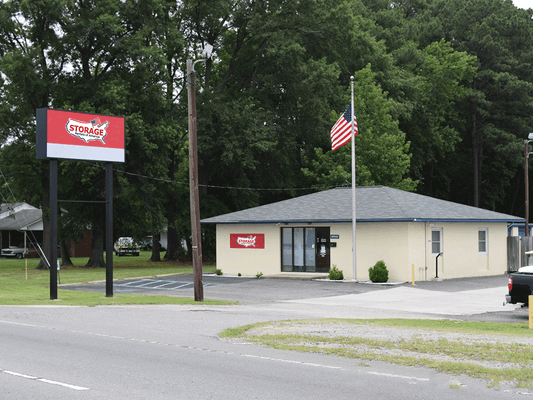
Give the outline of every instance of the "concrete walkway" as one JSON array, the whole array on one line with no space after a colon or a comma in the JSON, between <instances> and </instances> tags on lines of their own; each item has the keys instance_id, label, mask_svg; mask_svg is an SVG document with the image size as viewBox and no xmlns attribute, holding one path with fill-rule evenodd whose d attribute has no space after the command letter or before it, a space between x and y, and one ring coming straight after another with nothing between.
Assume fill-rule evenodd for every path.
<instances>
[{"instance_id":1,"label":"concrete walkway","mask_svg":"<svg viewBox=\"0 0 533 400\"><path fill-rule=\"evenodd\" d=\"M378 309L417 313L427 313L443 315L471 315L492 312L513 312L517 307L513 305L503 306L504 297L507 292L507 287L490 288L456 292L446 292L435 290L427 290L406 286L400 286L389 290L373 291L364 293L293 300L287 301L292 303L307 304L361 308Z\"/></svg>"}]
</instances>

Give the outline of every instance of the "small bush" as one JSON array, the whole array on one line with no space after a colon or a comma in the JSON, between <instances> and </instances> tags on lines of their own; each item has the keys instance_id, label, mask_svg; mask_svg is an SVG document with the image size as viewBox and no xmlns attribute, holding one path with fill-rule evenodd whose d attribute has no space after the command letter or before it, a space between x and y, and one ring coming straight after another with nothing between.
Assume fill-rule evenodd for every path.
<instances>
[{"instance_id":1,"label":"small bush","mask_svg":"<svg viewBox=\"0 0 533 400\"><path fill-rule=\"evenodd\" d=\"M385 265L384 261L380 260L374 266L374 267L369 268L369 277L372 282L377 283L383 283L388 281L388 271Z\"/></svg>"},{"instance_id":2,"label":"small bush","mask_svg":"<svg viewBox=\"0 0 533 400\"><path fill-rule=\"evenodd\" d=\"M223 273L221 269L215 269L215 274L221 276L219 275L223 275Z\"/></svg>"},{"instance_id":3,"label":"small bush","mask_svg":"<svg viewBox=\"0 0 533 400\"><path fill-rule=\"evenodd\" d=\"M239 271L238 276L239 277L241 277L241 273Z\"/></svg>"},{"instance_id":4,"label":"small bush","mask_svg":"<svg viewBox=\"0 0 533 400\"><path fill-rule=\"evenodd\" d=\"M256 276L258 279L262 276L263 276L263 273L262 272L258 272L257 271Z\"/></svg>"},{"instance_id":5,"label":"small bush","mask_svg":"<svg viewBox=\"0 0 533 400\"><path fill-rule=\"evenodd\" d=\"M342 271L338 269L336 265L333 265L330 269L328 277L331 280L342 280L344 279Z\"/></svg>"}]
</instances>

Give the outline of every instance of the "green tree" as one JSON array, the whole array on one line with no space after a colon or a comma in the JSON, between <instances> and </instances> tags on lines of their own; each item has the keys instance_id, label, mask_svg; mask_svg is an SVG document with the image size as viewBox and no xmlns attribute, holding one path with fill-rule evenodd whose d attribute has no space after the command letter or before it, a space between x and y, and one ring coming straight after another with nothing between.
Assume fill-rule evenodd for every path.
<instances>
[{"instance_id":1,"label":"green tree","mask_svg":"<svg viewBox=\"0 0 533 400\"><path fill-rule=\"evenodd\" d=\"M126 125L139 128L134 119L139 107L156 108L161 99L160 83L157 78L162 65L159 47L151 45L150 36L158 15L162 14L159 1L145 2L139 5L110 0L95 2L71 2L57 1L44 3L36 1L2 3L0 16L3 20L3 40L0 44L2 55L0 67L3 79L1 112L7 116L11 113L2 135L27 145L27 151L34 156L35 131L34 126L35 108L52 106L59 108L128 116ZM60 190L71 199L88 200L104 199L103 170L77 162L61 162L62 186ZM103 266L103 227L102 212L92 206L66 205L70 216L76 215L82 225L91 225L93 234L93 252L88 266ZM133 190L135 179L130 179L125 186L117 186L116 204L120 221L131 221L132 214L140 217L143 206L141 191ZM133 149L131 165L137 165L133 160L145 160L156 169L158 164L146 156L153 147L145 146L133 147L139 140L138 129L133 129L127 139L128 153ZM44 167L39 175L47 182L46 163L40 163ZM137 218L137 227L149 224L146 218ZM43 203L47 202L47 185L42 187ZM120 207L121 201L128 201L128 207ZM149 126L152 121L146 119L142 124ZM118 231L128 223L120 222ZM155 135L162 133L160 128L155 130ZM125 183L124 178L117 183Z\"/></svg>"},{"instance_id":2,"label":"green tree","mask_svg":"<svg viewBox=\"0 0 533 400\"><path fill-rule=\"evenodd\" d=\"M378 78L391 97L405 107L399 109L400 128L405 131L412 144L412 176L421 179L420 191L443 198L513 213L516 196L521 190L516 177L520 175L523 141L531 125L531 73L532 27L528 11L516 9L511 2L495 0L408 0L395 3L364 0L367 16L377 22L374 31L378 40L383 40L397 68L386 68ZM432 81L450 85L446 92L435 93L435 102L429 104L426 89ZM423 72L431 69L420 69L429 57L438 56L436 74L433 78ZM428 125L428 116L440 116L445 123ZM443 142L446 146L451 145L453 149L440 146L435 136L450 139ZM475 57L476 74L471 76L471 57ZM457 69L452 61L455 56L459 62ZM445 49L450 46L454 49L455 54Z\"/></svg>"},{"instance_id":3,"label":"green tree","mask_svg":"<svg viewBox=\"0 0 533 400\"><path fill-rule=\"evenodd\" d=\"M476 58L464 52L454 51L449 43L442 39L432 43L421 51L408 44L395 52L397 62L410 78L403 83L410 86L408 96L397 100L400 104L399 111L400 129L405 132L411 144L412 158L410 175L421 182L421 192L446 197L445 189L450 189L440 171L446 168L446 157L455 151L462 139L461 135L466 130L465 114L462 110L466 108L470 90L465 84L474 80Z\"/></svg>"},{"instance_id":4,"label":"green tree","mask_svg":"<svg viewBox=\"0 0 533 400\"><path fill-rule=\"evenodd\" d=\"M516 9L511 2L502 2L493 0L436 2L435 7L441 7L443 13L448 14L446 18L439 18L443 28L444 37L451 42L455 49L477 56L478 64L478 72L471 84L471 94L469 98L469 124L464 143L469 145L472 156L472 166L473 204L477 206L483 205L492 208L510 187L509 177L515 174L519 165L521 143L529 131L527 127L532 124L533 89L530 71L531 67L532 41L533 30L530 17L525 11ZM488 151L492 157L485 156Z\"/></svg>"},{"instance_id":5,"label":"green tree","mask_svg":"<svg viewBox=\"0 0 533 400\"><path fill-rule=\"evenodd\" d=\"M49 214L48 177L47 163L41 160L35 160L35 112L37 108L48 107L53 95L53 88L63 76L65 65L68 61L68 54L55 51L63 45L62 40L54 29L55 23L61 14L65 2L56 1L45 4L40 2L1 2L0 10L0 117L4 121L0 127L0 142L9 144L3 151L9 166L6 170L10 175L18 197L43 206L44 241L42 246L49 257L48 233L49 229L48 218ZM41 262L40 267L44 268L45 264Z\"/></svg>"},{"instance_id":6,"label":"green tree","mask_svg":"<svg viewBox=\"0 0 533 400\"><path fill-rule=\"evenodd\" d=\"M410 164L409 144L405 139L405 134L398 129L398 121L393 120L391 115L395 107L394 102L390 100L375 81L375 75L368 66L354 74L354 107L359 133L355 138L355 144L356 184L360 186L377 185L385 185L406 190L415 190L417 182L412 181L408 176ZM314 153L309 156L310 166L303 169L304 174L314 186L319 187L339 186L351 182L351 154L350 145L346 145L335 151L330 150L325 152L320 148L315 148ZM331 127L335 122L338 114L334 113L331 120Z\"/></svg>"},{"instance_id":7,"label":"green tree","mask_svg":"<svg viewBox=\"0 0 533 400\"><path fill-rule=\"evenodd\" d=\"M366 22L357 13L360 2L346 2L341 4L331 1L305 0L300 2L236 2L232 13L226 17L221 14L217 20L224 21L223 29L216 23L210 24L208 15L201 19L202 38L211 38L216 45L216 61L199 68L198 121L200 172L201 183L217 186L222 182L232 187L267 189L283 187L298 187L303 177L300 171L304 165L303 154L312 152L315 147L326 147L331 110L341 103L345 86L338 79L349 81L349 75L344 66L356 64L363 68L367 48L372 52L377 48L374 39L364 30ZM217 191L211 215L223 208L215 204L225 204L234 210L283 198L293 193L269 191L234 191ZM210 189L203 193L203 199L216 191Z\"/></svg>"}]
</instances>

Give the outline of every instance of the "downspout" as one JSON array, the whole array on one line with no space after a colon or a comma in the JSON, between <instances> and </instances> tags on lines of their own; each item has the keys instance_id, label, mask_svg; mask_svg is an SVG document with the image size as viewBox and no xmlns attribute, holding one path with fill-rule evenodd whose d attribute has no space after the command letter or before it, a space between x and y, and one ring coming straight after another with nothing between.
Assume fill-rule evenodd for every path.
<instances>
[{"instance_id":1,"label":"downspout","mask_svg":"<svg viewBox=\"0 0 533 400\"><path fill-rule=\"evenodd\" d=\"M435 279L440 279L439 275L438 258L443 254L442 252L440 253L436 256L436 275Z\"/></svg>"},{"instance_id":2,"label":"downspout","mask_svg":"<svg viewBox=\"0 0 533 400\"><path fill-rule=\"evenodd\" d=\"M424 226L425 234L425 240L424 244L425 254L425 266L424 270L425 274L425 281L428 281L427 274L428 269L427 262L427 246L428 248L427 241L427 230L428 222L426 221Z\"/></svg>"}]
</instances>

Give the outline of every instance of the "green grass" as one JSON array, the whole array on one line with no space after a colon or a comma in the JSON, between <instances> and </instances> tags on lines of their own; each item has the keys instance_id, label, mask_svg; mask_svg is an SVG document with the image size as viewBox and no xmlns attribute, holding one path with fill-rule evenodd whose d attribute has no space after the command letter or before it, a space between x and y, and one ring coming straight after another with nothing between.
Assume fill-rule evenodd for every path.
<instances>
[{"instance_id":1,"label":"green grass","mask_svg":"<svg viewBox=\"0 0 533 400\"><path fill-rule=\"evenodd\" d=\"M50 300L50 272L46 270L35 270L40 260L36 259L27 259L27 268L24 260L19 260L0 258L0 305L62 305L85 306L109 305L144 304L199 304L192 298L171 297L158 295L153 296L125 294L116 294L111 298L106 298L104 293L97 293L65 290L58 286L58 300ZM193 272L192 266L188 265L184 266L169 262L149 262L151 252L141 252L140 256L136 257L132 256L114 257L113 278L117 280L140 277L151 277L170 274L189 274ZM98 281L106 281L106 268L84 268L88 258L73 258L74 267L62 268L59 272L60 284L84 283ZM235 304L229 302L217 301L205 299L202 304ZM216 266L203 266L203 272L213 272Z\"/></svg>"},{"instance_id":2,"label":"green grass","mask_svg":"<svg viewBox=\"0 0 533 400\"><path fill-rule=\"evenodd\" d=\"M475 378L487 380L490 386L510 382L517 387L533 389L533 348L529 345L521 343L508 343L501 341L489 341L483 338L494 336L531 339L533 335L528 323L497 323L442 320L406 320L398 319L376 320L323 319L315 320L268 322L227 329L220 337L243 338L247 341L279 349L307 352L314 352L352 358L367 361L380 361L408 366L420 366L430 368L453 375L465 375ZM411 339L391 340L381 340L353 335L347 336L324 336L319 333L340 324L355 324L370 327L412 329L434 332L451 332L464 335L464 340L431 339L432 335L413 335ZM312 323L315 334L298 334L298 326ZM494 361L500 363L498 367L479 363L485 361ZM472 341L476 336L479 340Z\"/></svg>"}]
</instances>

